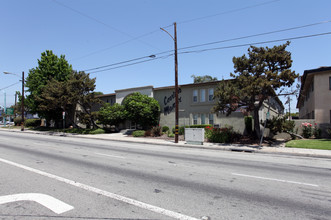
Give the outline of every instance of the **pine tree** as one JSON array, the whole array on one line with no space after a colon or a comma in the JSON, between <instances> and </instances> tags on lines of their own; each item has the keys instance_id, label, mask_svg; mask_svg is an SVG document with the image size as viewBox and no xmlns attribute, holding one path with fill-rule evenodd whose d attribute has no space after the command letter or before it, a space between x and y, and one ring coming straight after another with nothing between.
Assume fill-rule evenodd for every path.
<instances>
[{"instance_id":1,"label":"pine tree","mask_svg":"<svg viewBox=\"0 0 331 220\"><path fill-rule=\"evenodd\" d=\"M235 72L230 74L233 80L222 80L215 93L215 99L218 101L213 111L217 112L221 111L229 115L234 111L241 107L246 109L247 112L253 112L254 124L255 133L257 137L261 137L259 117L259 110L263 104L268 98L277 96L276 95L275 91L281 90L284 87L291 87L295 80L299 76L295 72L291 70L292 62L290 52L286 51L286 47L291 43L289 42L272 48L251 46L248 50L248 57L245 55L233 58Z\"/></svg>"}]
</instances>

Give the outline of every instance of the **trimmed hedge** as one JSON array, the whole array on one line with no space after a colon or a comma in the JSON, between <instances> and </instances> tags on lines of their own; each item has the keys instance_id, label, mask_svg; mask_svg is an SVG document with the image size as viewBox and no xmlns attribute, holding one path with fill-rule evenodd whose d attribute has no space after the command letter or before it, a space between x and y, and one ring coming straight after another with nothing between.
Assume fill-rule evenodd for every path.
<instances>
[{"instance_id":1,"label":"trimmed hedge","mask_svg":"<svg viewBox=\"0 0 331 220\"><path fill-rule=\"evenodd\" d=\"M162 132L166 132L169 131L169 127L167 126L163 126L162 128Z\"/></svg>"},{"instance_id":2,"label":"trimmed hedge","mask_svg":"<svg viewBox=\"0 0 331 220\"><path fill-rule=\"evenodd\" d=\"M184 126L180 126L179 128L179 132L178 130L179 135L184 135L185 133L185 128L204 128L206 129L208 127L212 127L212 125L208 124L204 124L202 125L198 125ZM172 128L172 132L175 133L175 128Z\"/></svg>"},{"instance_id":3,"label":"trimmed hedge","mask_svg":"<svg viewBox=\"0 0 331 220\"><path fill-rule=\"evenodd\" d=\"M21 117L16 117L14 120L15 127L16 126L20 126L22 123L23 122Z\"/></svg>"},{"instance_id":4,"label":"trimmed hedge","mask_svg":"<svg viewBox=\"0 0 331 220\"><path fill-rule=\"evenodd\" d=\"M203 128L212 127L212 125L208 124L204 124L200 125L192 125L188 127L190 128Z\"/></svg>"},{"instance_id":5,"label":"trimmed hedge","mask_svg":"<svg viewBox=\"0 0 331 220\"><path fill-rule=\"evenodd\" d=\"M143 130L137 130L132 133L133 137L143 137L145 135L145 131Z\"/></svg>"},{"instance_id":6,"label":"trimmed hedge","mask_svg":"<svg viewBox=\"0 0 331 220\"><path fill-rule=\"evenodd\" d=\"M90 131L89 134L104 134L105 132L105 130L100 128L98 128L98 129Z\"/></svg>"},{"instance_id":7,"label":"trimmed hedge","mask_svg":"<svg viewBox=\"0 0 331 220\"><path fill-rule=\"evenodd\" d=\"M25 127L37 127L41 125L41 119L26 119L24 123L25 125Z\"/></svg>"}]
</instances>

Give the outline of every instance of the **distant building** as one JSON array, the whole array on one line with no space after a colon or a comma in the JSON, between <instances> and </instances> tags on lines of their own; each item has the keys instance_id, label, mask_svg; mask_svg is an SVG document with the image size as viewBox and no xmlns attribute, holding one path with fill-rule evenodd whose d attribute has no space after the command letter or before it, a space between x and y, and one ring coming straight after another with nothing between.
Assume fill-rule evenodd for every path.
<instances>
[{"instance_id":1,"label":"distant building","mask_svg":"<svg viewBox=\"0 0 331 220\"><path fill-rule=\"evenodd\" d=\"M212 112L212 108L215 106L214 93L220 81L213 81L213 82L179 85L179 126L195 125L202 124L210 124L217 127L222 127L226 125L232 125L236 131L243 133L245 128L243 116L245 115L238 109L238 111L233 113L228 117L222 113L216 113ZM117 103L121 104L126 97L135 92L140 92L140 93L156 99L159 103L161 108L160 121L160 126L167 126L172 129L175 125L175 90L174 86L171 86L155 88L152 86L146 86L144 87L132 88L120 90L116 90L115 93L108 94L97 96L104 102L112 104ZM284 108L282 103L277 97L270 100L270 116L276 116L283 114ZM260 119L265 121L268 106L266 101L260 110ZM135 128L135 126L128 121L123 126L123 128ZM98 110L101 106L97 106L94 110Z\"/></svg>"},{"instance_id":2,"label":"distant building","mask_svg":"<svg viewBox=\"0 0 331 220\"><path fill-rule=\"evenodd\" d=\"M331 125L331 67L320 67L320 68L308 70L305 70L303 75L301 78L301 84L300 93L297 104L297 108L299 109L299 119L314 119L316 124L321 128L330 127Z\"/></svg>"}]
</instances>

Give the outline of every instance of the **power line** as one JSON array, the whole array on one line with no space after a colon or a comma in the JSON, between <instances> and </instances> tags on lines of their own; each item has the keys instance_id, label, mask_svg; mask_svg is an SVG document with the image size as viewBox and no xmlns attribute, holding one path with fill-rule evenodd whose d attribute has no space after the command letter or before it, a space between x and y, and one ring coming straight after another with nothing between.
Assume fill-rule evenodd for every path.
<instances>
[{"instance_id":1,"label":"power line","mask_svg":"<svg viewBox=\"0 0 331 220\"><path fill-rule=\"evenodd\" d=\"M214 50L228 49L233 48L247 46L261 44L271 43L283 41L287 41L300 39L313 37L327 35L331 34L331 32L324 32L326 33L322 33L310 35L301 36L289 38L285 38L276 40L265 41L252 43L248 43L244 44L227 46L221 47L211 48L198 50L192 51L188 51L180 52L180 54L190 53L194 53L203 52Z\"/></svg>"},{"instance_id":2,"label":"power line","mask_svg":"<svg viewBox=\"0 0 331 220\"><path fill-rule=\"evenodd\" d=\"M241 47L254 45L271 43L283 41L287 41L301 39L315 37L320 36L327 35L331 34L331 32L324 32L326 33L321 33L317 34L300 36L289 38L278 39L276 40L265 41L250 43L235 45L220 47L204 49L200 50L190 51L179 52L179 54L199 53L208 51L235 48ZM114 67L107 69L95 71L90 72L95 73L100 72L117 69L125 67L142 63L152 61L163 58L167 58L168 57L173 56L173 54L169 54L164 56L155 58L153 59L145 60L120 66ZM125 61L108 65L106 66L114 66L119 64L124 63L130 62L129 60ZM137 60L145 58L151 56L146 56L140 58L132 59L131 61L133 60ZM94 69L99 69L102 67L98 68L91 68ZM160 54L165 53L167 52L161 52L163 53L158 53Z\"/></svg>"},{"instance_id":3,"label":"power line","mask_svg":"<svg viewBox=\"0 0 331 220\"><path fill-rule=\"evenodd\" d=\"M109 28L125 35L129 36L131 39L111 46L97 51L92 52L81 57L74 59L75 60L85 58L92 55L120 46L128 43L132 41L139 40L139 39L157 32L161 30L159 29L155 30L139 36L135 37L119 30L109 25L90 16L79 11L68 6L58 2L56 0L52 0L56 3L73 11L96 22L101 24ZM235 9L228 11L215 14L187 20L177 23L182 24L192 22L198 20L204 19L221 15L228 14L252 8L257 7L275 2L279 1L281 0L273 0L271 1L266 2L259 4L253 5L241 8ZM162 28L167 28L171 26L173 24L166 26ZM140 41L146 44L148 44L146 42L142 41ZM151 45L148 46L151 46L155 48L155 47Z\"/></svg>"},{"instance_id":4,"label":"power line","mask_svg":"<svg viewBox=\"0 0 331 220\"><path fill-rule=\"evenodd\" d=\"M15 83L10 85L6 87L0 89L1 90L3 90L13 86L22 82L17 82Z\"/></svg>"},{"instance_id":5,"label":"power line","mask_svg":"<svg viewBox=\"0 0 331 220\"><path fill-rule=\"evenodd\" d=\"M250 35L234 38L218 41L212 42L196 45L189 46L177 49L179 50L177 51L198 47L211 45L221 43L227 42L244 39L271 34L282 32L304 28L322 24L330 23L331 21L331 20L325 20L327 21L323 21L315 23L298 26L283 29L272 31L261 33ZM145 56L129 60L111 64L106 65L98 67L88 69L82 71L88 71L100 69L107 67L114 66L121 64L127 63L138 60L148 58L154 58L155 56L167 53L173 52L173 50L169 50L167 51L161 52L153 54L154 55ZM252 45L250 44L244 44L243 46ZM229 46L229 48L234 47L238 47L236 46Z\"/></svg>"},{"instance_id":6,"label":"power line","mask_svg":"<svg viewBox=\"0 0 331 220\"><path fill-rule=\"evenodd\" d=\"M155 58L155 55L149 55L151 56L146 56L133 59L129 60L116 63L106 65L98 67L85 70L82 70L87 72L88 71L100 69L107 67L113 66L126 63L142 59L151 58Z\"/></svg>"},{"instance_id":7,"label":"power line","mask_svg":"<svg viewBox=\"0 0 331 220\"><path fill-rule=\"evenodd\" d=\"M204 19L221 15L228 14L245 10L269 4L280 1L281 0L273 0L271 1L270 1L258 4L253 5L240 8L227 11L211 15L203 16L204 17L195 18L178 22L180 24L188 23L191 22Z\"/></svg>"},{"instance_id":8,"label":"power line","mask_svg":"<svg viewBox=\"0 0 331 220\"><path fill-rule=\"evenodd\" d=\"M69 6L59 2L56 0L51 0L55 3L70 10L83 16L89 19L106 27L110 29L128 37L131 38L131 39L114 46L118 46L135 40L139 40L140 42L153 48L159 50L159 49L152 45L146 42L140 40L138 39L142 38L141 36L137 37L135 37L110 25L91 16ZM150 33L142 35L143 36L149 35L150 34L155 32L150 32ZM113 45L111 48L114 47Z\"/></svg>"},{"instance_id":9,"label":"power line","mask_svg":"<svg viewBox=\"0 0 331 220\"><path fill-rule=\"evenodd\" d=\"M159 31L160 30L156 30L151 32L150 32L139 36L126 41L120 42L122 43L115 44L109 47L99 50L92 52L83 56L79 57L75 59L72 60L75 60L85 58L90 56L96 54L103 52L116 47L126 44L135 40L137 40L144 37L155 33ZM159 50L158 48L155 49Z\"/></svg>"},{"instance_id":10,"label":"power line","mask_svg":"<svg viewBox=\"0 0 331 220\"><path fill-rule=\"evenodd\" d=\"M218 41L212 42L196 45L181 48L178 50L182 50L196 47L212 45L213 44L223 43L226 42L238 40L250 38L260 36L277 33L294 30L304 28L318 25L323 24L330 23L331 21L331 20L326 20L328 21L323 21L315 23L309 24L283 29L272 31L256 34L250 35L234 38Z\"/></svg>"},{"instance_id":11,"label":"power line","mask_svg":"<svg viewBox=\"0 0 331 220\"><path fill-rule=\"evenodd\" d=\"M141 61L137 62L124 65L115 67L102 70L94 71L90 72L93 73L103 72L106 71L116 69L125 67L138 64L152 61L159 59L163 59L174 55L172 54L168 54L170 55L161 56L163 57L158 57L153 59Z\"/></svg>"}]
</instances>

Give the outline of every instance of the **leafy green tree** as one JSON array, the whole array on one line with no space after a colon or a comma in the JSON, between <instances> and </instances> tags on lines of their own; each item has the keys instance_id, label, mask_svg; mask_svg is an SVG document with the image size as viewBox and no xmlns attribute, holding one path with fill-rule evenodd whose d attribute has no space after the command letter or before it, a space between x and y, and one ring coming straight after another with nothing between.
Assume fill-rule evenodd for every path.
<instances>
[{"instance_id":1,"label":"leafy green tree","mask_svg":"<svg viewBox=\"0 0 331 220\"><path fill-rule=\"evenodd\" d=\"M30 111L33 113L38 113L39 116L44 118L48 121L51 119L56 119L57 116L54 118L58 110L41 108L40 107L42 99L39 99L44 89L51 80L55 80L61 82L68 80L68 79L72 73L72 67L65 58L64 54L59 57L54 54L51 50L47 50L41 54L41 58L38 62L38 66L29 70L29 74L26 80L25 85L28 89L29 94L26 99L25 104L29 106Z\"/></svg>"},{"instance_id":2,"label":"leafy green tree","mask_svg":"<svg viewBox=\"0 0 331 220\"><path fill-rule=\"evenodd\" d=\"M194 79L194 83L198 83L209 82L216 81L218 80L217 77L213 77L209 75L199 76L192 75L192 76L190 77Z\"/></svg>"},{"instance_id":3,"label":"leafy green tree","mask_svg":"<svg viewBox=\"0 0 331 220\"><path fill-rule=\"evenodd\" d=\"M91 124L92 125L96 126L94 122L96 117L91 111L92 104L101 102L96 98L93 92L95 88L95 79L90 79L88 74L82 72L78 72L74 71L69 77L66 81L59 81L53 78L52 78L42 90L42 92L40 96L36 98L36 102L40 103L39 107L38 107L40 111L46 111L54 113L51 118L57 121L61 121L62 116L62 112L66 112L66 116L67 124L73 124L77 126L74 119L76 112L76 117L78 117L80 122L86 124L89 128Z\"/></svg>"},{"instance_id":4,"label":"leafy green tree","mask_svg":"<svg viewBox=\"0 0 331 220\"><path fill-rule=\"evenodd\" d=\"M127 118L133 122L134 123L138 124L144 128L149 128L150 126L154 126L158 124L159 120L160 110L160 106L158 102L153 98L152 98L137 92L130 95L124 99L123 104L125 109L127 113Z\"/></svg>"},{"instance_id":5,"label":"leafy green tree","mask_svg":"<svg viewBox=\"0 0 331 220\"><path fill-rule=\"evenodd\" d=\"M81 72L73 72L73 75L68 82L69 88L69 93L71 90L71 94L76 100L80 110L78 112L76 108L76 115L80 122L84 124L88 127L93 126L94 128L99 127L94 123L97 119L97 114L94 112L92 112L92 105L99 104L103 101L96 97L98 95L94 92L96 85L95 86L96 78L90 78L90 75L84 72L80 71Z\"/></svg>"},{"instance_id":6,"label":"leafy green tree","mask_svg":"<svg viewBox=\"0 0 331 220\"><path fill-rule=\"evenodd\" d=\"M244 55L240 57L234 57L233 59L235 74L231 73L231 77L235 80L222 80L215 92L215 99L217 103L213 110L216 112L224 112L228 115L240 108L245 108L247 112L253 112L254 124L254 130L257 137L261 137L259 117L259 110L262 106L264 101L268 100L271 97L275 97L276 95L275 91L280 91L285 87L291 87L295 80L298 76L295 72L291 70L292 62L290 52L286 51L286 47L291 43L289 42L272 48L251 46L248 50L248 57Z\"/></svg>"},{"instance_id":7,"label":"leafy green tree","mask_svg":"<svg viewBox=\"0 0 331 220\"><path fill-rule=\"evenodd\" d=\"M123 105L116 103L113 105L108 104L110 103L106 103L100 110L98 113L98 120L104 125L113 125L117 126L126 119L126 116L127 114Z\"/></svg>"}]
</instances>

